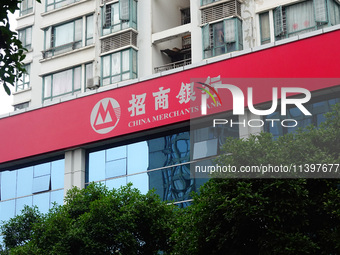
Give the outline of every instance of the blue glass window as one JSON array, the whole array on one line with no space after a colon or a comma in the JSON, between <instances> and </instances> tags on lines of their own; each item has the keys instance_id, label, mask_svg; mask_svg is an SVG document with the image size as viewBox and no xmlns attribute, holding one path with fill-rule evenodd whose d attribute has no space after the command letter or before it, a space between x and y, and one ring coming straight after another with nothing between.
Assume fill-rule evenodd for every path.
<instances>
[{"instance_id":1,"label":"blue glass window","mask_svg":"<svg viewBox=\"0 0 340 255\"><path fill-rule=\"evenodd\" d=\"M318 127L325 119L324 114L331 111L332 105L337 104L335 103L340 103L340 98L335 98L331 99L320 99L313 102L304 104L305 108L313 115L304 115L298 108L294 107L287 109L287 115L282 117L280 113L281 112L277 111L270 115L264 117L264 119L278 119L281 121L285 119L295 119L299 124L295 127L284 127L276 122L272 127L272 123L269 121L265 121L264 130L273 134L274 138L281 136L288 133L293 133L297 131L297 129L306 127L311 124ZM285 125L293 126L294 124L293 122L289 123L288 120Z\"/></svg>"},{"instance_id":2,"label":"blue glass window","mask_svg":"<svg viewBox=\"0 0 340 255\"><path fill-rule=\"evenodd\" d=\"M13 217L15 214L15 200L9 200L0 203L0 222L2 221L6 221Z\"/></svg>"},{"instance_id":3,"label":"blue glass window","mask_svg":"<svg viewBox=\"0 0 340 255\"><path fill-rule=\"evenodd\" d=\"M4 200L14 198L16 197L16 193L17 175L17 171L6 171L1 173L1 200Z\"/></svg>"},{"instance_id":4,"label":"blue glass window","mask_svg":"<svg viewBox=\"0 0 340 255\"><path fill-rule=\"evenodd\" d=\"M62 189L64 186L64 164L65 164L63 159L60 160L54 161L53 160L51 167L51 189L53 190L58 189Z\"/></svg>"},{"instance_id":5,"label":"blue glass window","mask_svg":"<svg viewBox=\"0 0 340 255\"><path fill-rule=\"evenodd\" d=\"M164 136L122 146L105 149L99 151L89 152L88 156L89 164L86 175L87 183L94 181L104 183L109 189L113 188L117 188L128 183L132 183L134 188L138 188L144 195L151 189L155 189L157 194L164 200L171 201L182 201L190 199L190 193L197 190L207 179L194 179L190 178L190 135L188 131L177 133ZM238 137L238 127L235 126L231 128L226 125L214 128L203 128L194 133L194 142L209 139L215 139L217 148L217 139L222 145L227 136Z\"/></svg>"},{"instance_id":6,"label":"blue glass window","mask_svg":"<svg viewBox=\"0 0 340 255\"><path fill-rule=\"evenodd\" d=\"M60 159L49 162L11 170L0 172L0 220L6 220L20 214L25 205L30 206L37 205L39 210L45 214L52 206L52 203L63 204L64 184L64 159Z\"/></svg>"},{"instance_id":7,"label":"blue glass window","mask_svg":"<svg viewBox=\"0 0 340 255\"><path fill-rule=\"evenodd\" d=\"M46 193L37 194L33 196L33 206L37 206L38 207L40 212L45 213L47 213L50 207L50 193L48 192L44 192Z\"/></svg>"},{"instance_id":8,"label":"blue glass window","mask_svg":"<svg viewBox=\"0 0 340 255\"><path fill-rule=\"evenodd\" d=\"M19 215L23 209L24 209L25 205L30 206L32 206L32 196L27 196L29 197L25 197L19 198L15 200L16 202L16 209L15 207L16 211L16 215Z\"/></svg>"},{"instance_id":9,"label":"blue glass window","mask_svg":"<svg viewBox=\"0 0 340 255\"><path fill-rule=\"evenodd\" d=\"M33 176L33 167L26 167L28 168L24 168L19 171L17 171L17 192L16 196L21 197L19 196L24 196L32 194Z\"/></svg>"}]
</instances>

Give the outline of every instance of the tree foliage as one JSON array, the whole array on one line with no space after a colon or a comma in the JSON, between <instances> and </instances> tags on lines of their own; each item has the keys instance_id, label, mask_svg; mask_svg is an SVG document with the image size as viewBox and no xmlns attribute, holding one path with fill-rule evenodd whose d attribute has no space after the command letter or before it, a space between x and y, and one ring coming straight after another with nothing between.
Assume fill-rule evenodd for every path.
<instances>
[{"instance_id":1,"label":"tree foliage","mask_svg":"<svg viewBox=\"0 0 340 255\"><path fill-rule=\"evenodd\" d=\"M28 235L22 235L20 228L22 224L18 216L3 226L4 241L11 254L125 254L156 254L161 250L165 252L169 250L169 239L172 232L173 207L161 201L153 192L143 195L137 190L128 185L117 190L109 190L104 186L91 184L85 189L74 188L67 194L64 206L55 206L48 214L39 217L31 227ZM16 242L9 243L7 237L16 235L22 237ZM24 218L28 216L25 212L20 217Z\"/></svg>"},{"instance_id":2,"label":"tree foliage","mask_svg":"<svg viewBox=\"0 0 340 255\"><path fill-rule=\"evenodd\" d=\"M225 179L212 179L203 186L199 195L195 194L193 205L182 212L181 218L178 219L179 225L174 236L175 249L174 254L304 254L340 254L340 183L338 179L293 178L289 179L270 178L239 179L233 178ZM340 108L338 104L332 113L327 114L327 121L319 128L309 127L294 134L289 134L274 141L271 135L263 133L246 140L234 139L228 139L223 148L225 154L219 157L217 162L221 165L231 165L239 167L243 165L270 164L340 163Z\"/></svg>"},{"instance_id":3,"label":"tree foliage","mask_svg":"<svg viewBox=\"0 0 340 255\"><path fill-rule=\"evenodd\" d=\"M8 12L14 14L15 11L19 9L19 4L22 0L9 0L5 1L1 1L0 4L0 84L2 84L7 94L10 95L11 93L9 86L14 85L16 77L21 77L25 71L23 61L25 57L25 53L26 49L23 47L22 43L18 38L17 32L10 30L9 18L8 17ZM41 0L36 0L39 2Z\"/></svg>"}]
</instances>

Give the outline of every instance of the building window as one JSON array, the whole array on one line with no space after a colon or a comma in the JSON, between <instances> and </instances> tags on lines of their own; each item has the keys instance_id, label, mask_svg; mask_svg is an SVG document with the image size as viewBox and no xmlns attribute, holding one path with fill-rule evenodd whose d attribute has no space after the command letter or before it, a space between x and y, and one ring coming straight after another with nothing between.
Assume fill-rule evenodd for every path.
<instances>
[{"instance_id":1,"label":"building window","mask_svg":"<svg viewBox=\"0 0 340 255\"><path fill-rule=\"evenodd\" d=\"M25 102L23 103L22 103L14 105L14 111L21 110L29 107L29 102Z\"/></svg>"},{"instance_id":2,"label":"building window","mask_svg":"<svg viewBox=\"0 0 340 255\"><path fill-rule=\"evenodd\" d=\"M264 128L265 132L270 132L276 138L285 134L289 133L293 133L297 131L297 129L306 127L311 124L317 127L325 120L324 114L331 111L332 106L337 103L340 103L340 98L339 98L323 99L325 98L318 99L311 103L304 104L305 108L313 115L309 116L305 115L296 107L292 107L287 109L287 116L282 116L278 110L272 114L265 117L265 119L276 119L281 121L285 119L295 119L299 124L295 127L285 127L276 124L272 125L270 121L265 121L265 125ZM286 125L294 125L294 123L288 123L287 121Z\"/></svg>"},{"instance_id":3,"label":"building window","mask_svg":"<svg viewBox=\"0 0 340 255\"><path fill-rule=\"evenodd\" d=\"M85 45L90 45L94 43L94 36L93 19L93 15L91 15L86 17L86 41Z\"/></svg>"},{"instance_id":4,"label":"building window","mask_svg":"<svg viewBox=\"0 0 340 255\"><path fill-rule=\"evenodd\" d=\"M102 35L106 35L112 33L131 27L132 28L137 29L137 0L120 0L119 2L110 4L105 4L102 9L103 16L102 23Z\"/></svg>"},{"instance_id":5,"label":"building window","mask_svg":"<svg viewBox=\"0 0 340 255\"><path fill-rule=\"evenodd\" d=\"M86 177L87 183L101 181L110 188L117 188L130 182L143 193L147 193L150 189L155 188L157 193L163 200L182 201L188 199L191 192L196 190L195 184L195 180L190 178L190 165L185 163L190 161L190 137L189 132L183 132L158 138L117 147L110 148L98 151L88 153L89 167Z\"/></svg>"},{"instance_id":6,"label":"building window","mask_svg":"<svg viewBox=\"0 0 340 255\"><path fill-rule=\"evenodd\" d=\"M280 6L273 10L274 20L274 27L275 39L279 40L323 28L323 27L335 25L340 23L340 9L339 5L336 1L332 0L310 0L302 2L296 4L285 6Z\"/></svg>"},{"instance_id":7,"label":"building window","mask_svg":"<svg viewBox=\"0 0 340 255\"><path fill-rule=\"evenodd\" d=\"M259 15L260 21L260 28L261 40L261 44L271 43L270 34L270 27L269 16L269 12L264 12L266 13L262 13Z\"/></svg>"},{"instance_id":8,"label":"building window","mask_svg":"<svg viewBox=\"0 0 340 255\"><path fill-rule=\"evenodd\" d=\"M80 18L70 22L59 25L48 27L50 28L45 29L45 50L43 53L43 58L47 58L56 55L76 49L80 48L86 44L87 45L93 42L93 16L89 16L84 19ZM83 42L83 26L86 30L85 42ZM83 24L84 21L87 24Z\"/></svg>"},{"instance_id":9,"label":"building window","mask_svg":"<svg viewBox=\"0 0 340 255\"><path fill-rule=\"evenodd\" d=\"M33 0L22 0L20 4L20 16L22 16L33 12Z\"/></svg>"},{"instance_id":10,"label":"building window","mask_svg":"<svg viewBox=\"0 0 340 255\"><path fill-rule=\"evenodd\" d=\"M81 0L47 0L46 3L46 11L48 11L60 8L66 5L80 1Z\"/></svg>"},{"instance_id":11,"label":"building window","mask_svg":"<svg viewBox=\"0 0 340 255\"><path fill-rule=\"evenodd\" d=\"M181 12L181 25L188 24L191 22L190 8L185 8L187 9L182 9Z\"/></svg>"},{"instance_id":12,"label":"building window","mask_svg":"<svg viewBox=\"0 0 340 255\"><path fill-rule=\"evenodd\" d=\"M30 66L29 64L24 66L26 72L22 74L22 76L20 78L16 79L16 90L17 92L20 91L27 89L30 87Z\"/></svg>"},{"instance_id":13,"label":"building window","mask_svg":"<svg viewBox=\"0 0 340 255\"><path fill-rule=\"evenodd\" d=\"M63 96L78 93L81 91L81 67L79 66L64 71L44 76L43 79L43 100L51 100Z\"/></svg>"},{"instance_id":14,"label":"building window","mask_svg":"<svg viewBox=\"0 0 340 255\"><path fill-rule=\"evenodd\" d=\"M238 126L229 127L226 125L221 125L220 127L214 128L209 127L191 131L178 131L173 133L169 133L160 137L120 146L113 146L98 150L88 151L87 158L89 163L86 175L86 183L97 182L101 182L110 188L117 188L130 182L143 193L146 193L153 188L163 201L183 201L191 198L189 194L193 191L198 191L199 187L208 179L204 178L190 178L190 156L192 144L212 139L220 141L222 143L216 143L216 151L218 145L223 144L227 136L239 137L238 130ZM186 206L183 202L181 206ZM193 132L191 137L190 132Z\"/></svg>"},{"instance_id":15,"label":"building window","mask_svg":"<svg viewBox=\"0 0 340 255\"><path fill-rule=\"evenodd\" d=\"M32 27L28 27L24 29L22 29L18 31L19 39L22 43L23 47L29 50L31 49L32 39Z\"/></svg>"},{"instance_id":16,"label":"building window","mask_svg":"<svg viewBox=\"0 0 340 255\"><path fill-rule=\"evenodd\" d=\"M242 36L242 21L236 17L231 19L226 19L221 22L214 23L210 24L207 24L202 27L203 39L203 44L204 58L207 58L223 54L234 51L243 49Z\"/></svg>"},{"instance_id":17,"label":"building window","mask_svg":"<svg viewBox=\"0 0 340 255\"><path fill-rule=\"evenodd\" d=\"M137 51L131 48L129 49L113 53L102 57L102 82L103 86L115 83L121 81L130 79L137 78Z\"/></svg>"},{"instance_id":18,"label":"building window","mask_svg":"<svg viewBox=\"0 0 340 255\"><path fill-rule=\"evenodd\" d=\"M6 221L15 216L20 214L25 205L30 206L37 206L42 213L47 213L49 209L53 207L53 203L63 204L64 182L64 159L60 159L40 164L32 165L27 167L11 170L7 170L0 172L0 222Z\"/></svg>"},{"instance_id":19,"label":"building window","mask_svg":"<svg viewBox=\"0 0 340 255\"><path fill-rule=\"evenodd\" d=\"M89 80L93 79L93 63L88 63L90 64L86 64L85 67L85 80L87 85L89 84ZM93 80L92 83L93 85Z\"/></svg>"},{"instance_id":20,"label":"building window","mask_svg":"<svg viewBox=\"0 0 340 255\"><path fill-rule=\"evenodd\" d=\"M201 0L201 5L205 5L215 2L222 1L220 0Z\"/></svg>"}]
</instances>

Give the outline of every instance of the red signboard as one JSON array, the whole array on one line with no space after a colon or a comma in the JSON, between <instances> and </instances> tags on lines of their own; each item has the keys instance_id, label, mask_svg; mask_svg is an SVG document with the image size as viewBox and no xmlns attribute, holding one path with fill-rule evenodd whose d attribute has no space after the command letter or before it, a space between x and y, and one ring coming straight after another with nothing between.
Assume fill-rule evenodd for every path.
<instances>
[{"instance_id":1,"label":"red signboard","mask_svg":"<svg viewBox=\"0 0 340 255\"><path fill-rule=\"evenodd\" d=\"M272 100L271 87L297 86L313 91L339 85L338 79L315 79L311 80L302 78L339 78L338 62L340 58L340 51L338 45L340 38L340 30L307 39L255 52L161 77L144 81L139 83L84 97L1 119L0 120L0 163L41 154L79 146L90 143L127 134L188 120L191 112L190 99L186 94L186 90L193 79L199 78L205 79L219 76L232 82L234 78L253 78L246 79L242 82L238 79L234 80L244 93L249 86L254 88L254 104ZM279 78L283 84L272 84ZM232 104L227 102L227 110L232 108ZM272 80L267 78L276 78Z\"/></svg>"}]
</instances>

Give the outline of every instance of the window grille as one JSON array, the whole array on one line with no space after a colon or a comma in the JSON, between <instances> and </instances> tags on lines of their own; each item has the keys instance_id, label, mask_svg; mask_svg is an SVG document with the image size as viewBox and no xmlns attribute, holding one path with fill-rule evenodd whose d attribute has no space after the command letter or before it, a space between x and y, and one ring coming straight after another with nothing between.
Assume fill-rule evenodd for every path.
<instances>
[{"instance_id":1,"label":"window grille","mask_svg":"<svg viewBox=\"0 0 340 255\"><path fill-rule=\"evenodd\" d=\"M131 30L125 32L108 37L101 40L101 53L104 53L113 50L118 49L125 46L129 46L134 45L132 46L137 46L137 33Z\"/></svg>"},{"instance_id":2,"label":"window grille","mask_svg":"<svg viewBox=\"0 0 340 255\"><path fill-rule=\"evenodd\" d=\"M201 18L201 24L205 24L217 20L229 17L236 16L241 17L241 3L236 0L235 0L223 3L202 9Z\"/></svg>"}]
</instances>

